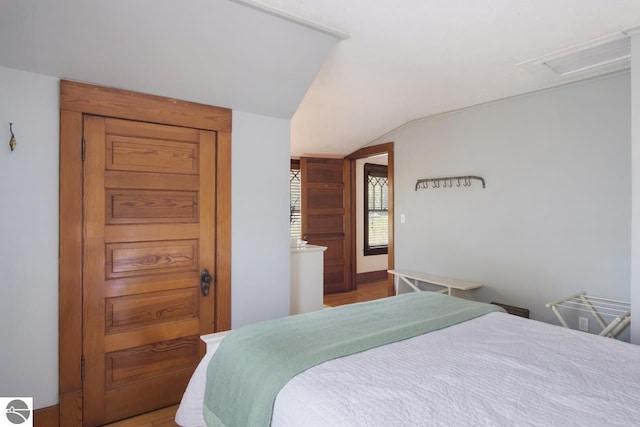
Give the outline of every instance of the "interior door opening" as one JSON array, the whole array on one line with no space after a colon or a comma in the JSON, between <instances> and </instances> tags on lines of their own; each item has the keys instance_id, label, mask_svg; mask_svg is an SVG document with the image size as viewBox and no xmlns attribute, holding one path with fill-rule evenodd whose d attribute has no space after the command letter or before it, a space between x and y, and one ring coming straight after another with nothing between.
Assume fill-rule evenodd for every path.
<instances>
[{"instance_id":1,"label":"interior door opening","mask_svg":"<svg viewBox=\"0 0 640 427\"><path fill-rule=\"evenodd\" d=\"M388 259L388 209L389 205L388 176L388 154L385 153L355 160L355 207L354 211L355 219L355 253L354 262L356 273L356 287L361 284L383 281L387 279Z\"/></svg>"},{"instance_id":2,"label":"interior door opening","mask_svg":"<svg viewBox=\"0 0 640 427\"><path fill-rule=\"evenodd\" d=\"M354 208L354 213L351 217L351 228L356 231L352 233L352 257L354 261L354 267L352 275L352 280L356 287L359 280L386 280L388 296L394 295L393 278L386 271L394 268L394 202L393 198L394 166L393 142L363 148L345 157L351 161L352 174L351 185L351 204ZM364 256L364 228L365 224L364 203L365 176L364 171L364 165L368 162L386 164L387 168L387 176L385 184L387 185L386 205L379 206L374 203L372 207L378 207L387 212L387 257L378 255ZM374 261L370 261L372 256L379 257Z\"/></svg>"}]
</instances>

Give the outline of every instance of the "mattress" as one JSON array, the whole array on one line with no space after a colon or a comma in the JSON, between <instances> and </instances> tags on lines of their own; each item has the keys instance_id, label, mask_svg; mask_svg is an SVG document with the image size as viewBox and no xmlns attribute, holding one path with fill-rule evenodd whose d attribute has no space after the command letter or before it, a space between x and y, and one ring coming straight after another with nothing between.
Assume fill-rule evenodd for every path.
<instances>
[{"instance_id":1,"label":"mattress","mask_svg":"<svg viewBox=\"0 0 640 427\"><path fill-rule=\"evenodd\" d=\"M275 401L271 425L275 427L300 426L441 426L474 425L501 426L602 426L637 426L640 419L640 347L615 340L592 335L502 313L492 313L437 331L323 363L296 376L283 387ZM199 366L188 387L176 417L176 422L183 426L204 426L202 410L208 354Z\"/></svg>"}]
</instances>

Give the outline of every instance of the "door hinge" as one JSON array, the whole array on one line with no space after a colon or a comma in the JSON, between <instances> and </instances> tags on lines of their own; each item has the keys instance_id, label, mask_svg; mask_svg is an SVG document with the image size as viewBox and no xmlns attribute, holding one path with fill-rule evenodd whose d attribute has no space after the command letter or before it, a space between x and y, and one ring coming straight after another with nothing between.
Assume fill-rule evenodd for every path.
<instances>
[{"instance_id":1,"label":"door hinge","mask_svg":"<svg viewBox=\"0 0 640 427\"><path fill-rule=\"evenodd\" d=\"M81 358L81 379L84 380L85 374L85 359L83 355Z\"/></svg>"},{"instance_id":2,"label":"door hinge","mask_svg":"<svg viewBox=\"0 0 640 427\"><path fill-rule=\"evenodd\" d=\"M85 140L86 139L82 138L81 145L81 158L83 162L85 159L85 149L86 143L85 145Z\"/></svg>"}]
</instances>

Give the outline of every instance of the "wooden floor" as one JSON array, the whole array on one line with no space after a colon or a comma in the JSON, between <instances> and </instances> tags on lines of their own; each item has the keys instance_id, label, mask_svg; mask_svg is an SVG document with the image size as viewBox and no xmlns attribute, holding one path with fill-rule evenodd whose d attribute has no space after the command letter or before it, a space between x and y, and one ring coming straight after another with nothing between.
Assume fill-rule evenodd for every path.
<instances>
[{"instance_id":1,"label":"wooden floor","mask_svg":"<svg viewBox=\"0 0 640 427\"><path fill-rule=\"evenodd\" d=\"M358 290L350 292L326 295L324 297L324 304L330 306L336 306L372 300L387 297L387 281L358 285ZM178 405L165 408L122 421L110 424L104 427L174 427L178 426L174 420Z\"/></svg>"},{"instance_id":2,"label":"wooden floor","mask_svg":"<svg viewBox=\"0 0 640 427\"><path fill-rule=\"evenodd\" d=\"M380 281L382 282L377 282L362 284L358 285L358 289L350 292L325 295L324 298L324 304L330 306L336 306L360 302L368 301L376 299L383 298L388 296L388 285L386 281Z\"/></svg>"},{"instance_id":3,"label":"wooden floor","mask_svg":"<svg viewBox=\"0 0 640 427\"><path fill-rule=\"evenodd\" d=\"M105 427L178 427L174 420L178 405L168 407L125 420L106 425Z\"/></svg>"}]
</instances>

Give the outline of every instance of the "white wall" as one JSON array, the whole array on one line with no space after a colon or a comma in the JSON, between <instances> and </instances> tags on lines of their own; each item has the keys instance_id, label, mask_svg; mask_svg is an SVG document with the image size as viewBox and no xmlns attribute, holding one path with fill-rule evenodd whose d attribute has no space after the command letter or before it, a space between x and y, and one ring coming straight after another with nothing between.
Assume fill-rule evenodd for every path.
<instances>
[{"instance_id":1,"label":"white wall","mask_svg":"<svg viewBox=\"0 0 640 427\"><path fill-rule=\"evenodd\" d=\"M485 302L496 301L529 308L533 318L558 323L545 303L581 290L595 295L626 300L630 299L630 215L631 211L630 116L630 74L624 72L598 79L527 95L414 122L395 131L377 142L395 141L395 266L486 284L475 296ZM487 180L486 190L475 180L472 188L413 190L417 178L479 174ZM398 222L401 214L406 214L406 224Z\"/></svg>"},{"instance_id":2,"label":"white wall","mask_svg":"<svg viewBox=\"0 0 640 427\"><path fill-rule=\"evenodd\" d=\"M0 396L33 396L36 409L58 403L58 309L59 115L59 79L0 67L0 292ZM234 327L259 320L287 315L289 308L289 258L288 213L289 121L239 112L233 113L232 157L232 323ZM18 144L13 154L9 148L9 122L13 122Z\"/></svg>"},{"instance_id":3,"label":"white wall","mask_svg":"<svg viewBox=\"0 0 640 427\"><path fill-rule=\"evenodd\" d=\"M58 385L58 226L59 91L57 79L0 67L0 295L0 396L34 396L34 407L45 407L57 403ZM8 144L10 137L9 122L13 122L17 143L15 151L11 152Z\"/></svg>"},{"instance_id":4,"label":"white wall","mask_svg":"<svg viewBox=\"0 0 640 427\"><path fill-rule=\"evenodd\" d=\"M365 186L364 179L364 163L382 164L387 165L387 155L369 158L356 160L356 257L356 272L360 273L384 270L388 270L388 255L374 255L364 256L364 190Z\"/></svg>"},{"instance_id":5,"label":"white wall","mask_svg":"<svg viewBox=\"0 0 640 427\"><path fill-rule=\"evenodd\" d=\"M632 145L632 230L631 243L632 247L631 262L631 313L640 313L640 29L636 29L632 37L632 44L631 91ZM640 322L636 321L632 317L631 334L631 343L640 344Z\"/></svg>"},{"instance_id":6,"label":"white wall","mask_svg":"<svg viewBox=\"0 0 640 427\"><path fill-rule=\"evenodd\" d=\"M289 313L290 252L289 247L289 191L290 121L234 111L233 115L232 150L232 328L261 320L285 316Z\"/></svg>"}]
</instances>

